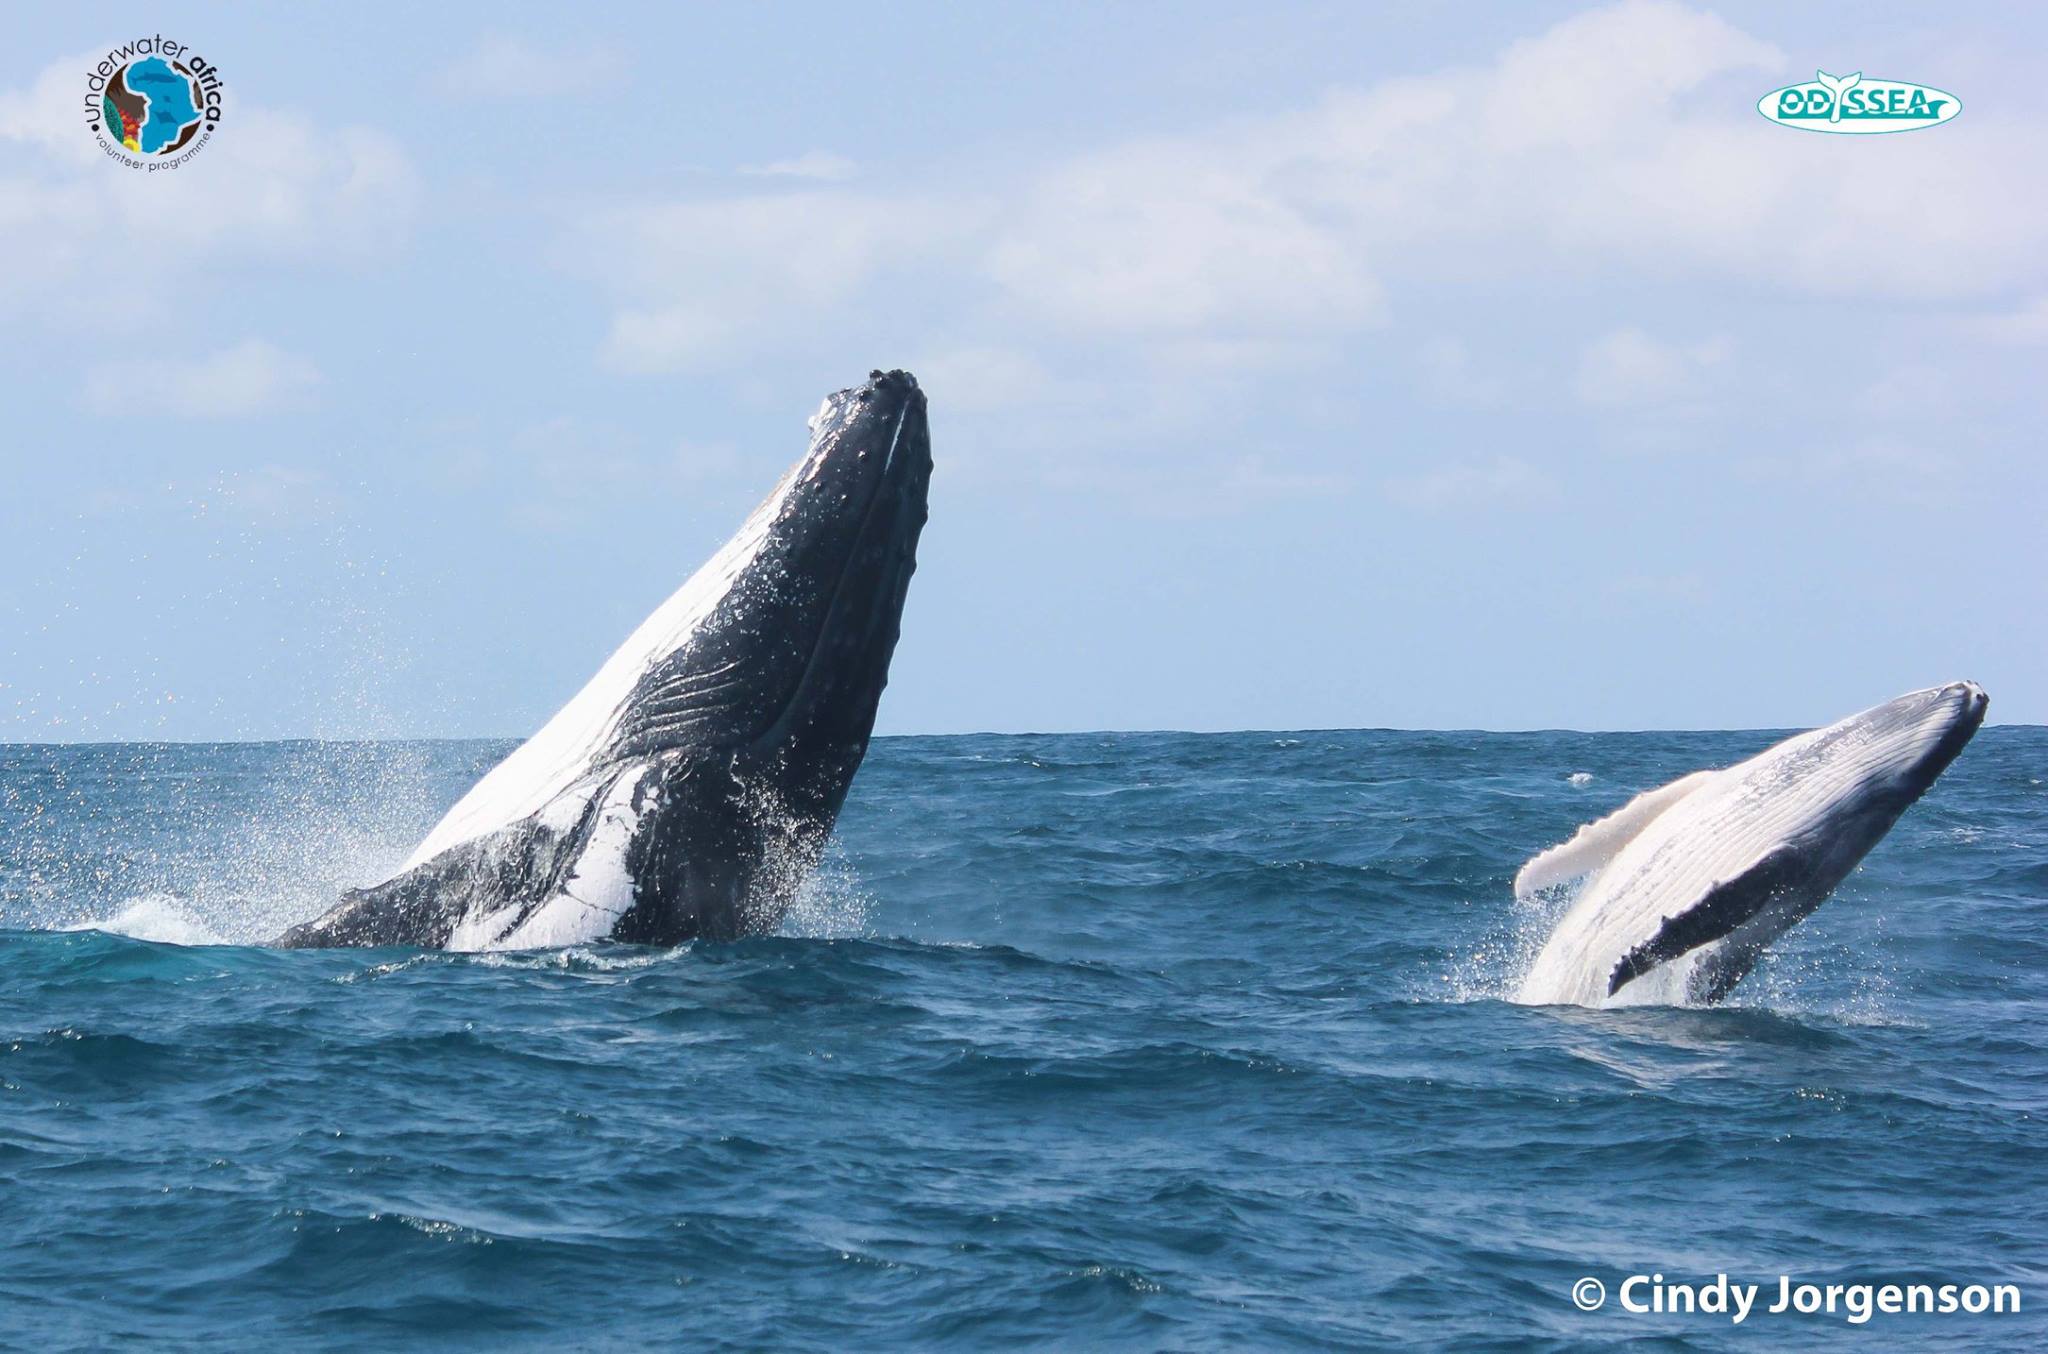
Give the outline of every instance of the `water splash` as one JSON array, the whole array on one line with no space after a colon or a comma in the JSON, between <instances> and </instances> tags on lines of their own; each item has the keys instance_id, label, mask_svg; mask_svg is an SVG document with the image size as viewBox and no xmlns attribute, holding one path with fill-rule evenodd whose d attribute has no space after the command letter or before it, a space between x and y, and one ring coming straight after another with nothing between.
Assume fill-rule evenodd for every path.
<instances>
[{"instance_id":1,"label":"water splash","mask_svg":"<svg viewBox=\"0 0 2048 1354\"><path fill-rule=\"evenodd\" d=\"M290 744L45 746L0 751L0 777L10 778L10 792L0 804L0 839L7 841L8 868L0 871L0 921L29 928L122 930L129 925L156 925L148 910L175 906L206 943L265 943L292 923L326 910L344 888L381 879L399 861L441 803L439 761L471 766L479 760L475 748L428 744ZM170 934L146 938L178 941L184 930L173 925Z\"/></svg>"},{"instance_id":2,"label":"water splash","mask_svg":"<svg viewBox=\"0 0 2048 1354\"><path fill-rule=\"evenodd\" d=\"M1455 955L1443 979L1453 1001L1519 1001L1519 992L1544 945L1587 882L1579 878L1512 901L1469 949Z\"/></svg>"},{"instance_id":3,"label":"water splash","mask_svg":"<svg viewBox=\"0 0 2048 1354\"><path fill-rule=\"evenodd\" d=\"M180 899L168 894L150 894L132 900L109 916L95 920L77 922L57 929L69 931L99 931L150 942L186 946L202 946L228 943Z\"/></svg>"},{"instance_id":4,"label":"water splash","mask_svg":"<svg viewBox=\"0 0 2048 1354\"><path fill-rule=\"evenodd\" d=\"M776 932L787 937L811 939L861 938L870 935L870 921L875 899L865 889L856 870L835 837L828 845L822 859L797 888L795 897Z\"/></svg>"},{"instance_id":5,"label":"water splash","mask_svg":"<svg viewBox=\"0 0 2048 1354\"><path fill-rule=\"evenodd\" d=\"M1737 1009L1851 1025L1889 1026L1898 1023L1893 1001L1894 974L1878 952L1865 953L1829 936L1825 925L1810 920L1795 936L1764 952L1756 967L1723 1003L1709 1004L1678 1000L1647 1003L1672 1009ZM1514 901L1469 948L1454 954L1441 982L1452 1002L1499 1001L1520 1004L1520 991L1545 943L1589 881L1575 880ZM1882 932L1882 919L1872 919L1873 928Z\"/></svg>"}]
</instances>

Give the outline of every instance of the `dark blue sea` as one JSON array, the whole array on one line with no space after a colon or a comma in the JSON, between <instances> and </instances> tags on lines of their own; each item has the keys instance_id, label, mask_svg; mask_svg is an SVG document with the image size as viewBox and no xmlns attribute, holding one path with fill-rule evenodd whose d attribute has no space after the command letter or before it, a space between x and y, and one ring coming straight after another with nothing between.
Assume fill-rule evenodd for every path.
<instances>
[{"instance_id":1,"label":"dark blue sea","mask_svg":"<svg viewBox=\"0 0 2048 1354\"><path fill-rule=\"evenodd\" d=\"M0 1345L40 1352L142 1342L213 1348L1483 1348L2042 1347L2048 1321L2048 729L1989 727L1841 890L1718 1009L1534 1010L1503 1001L1548 923L1509 897L1518 864L1646 787L1757 751L1780 735L1340 732L892 738L875 743L818 881L779 937L666 951L606 946L516 954L268 951L259 942L390 868L507 743L15 746L0 753ZM1677 1283L1777 1283L2017 1285L2020 1315L1670 1314L1624 1312L1616 1291L1639 1272ZM1590 1314L1571 1300L1582 1276L1609 1294Z\"/></svg>"}]
</instances>

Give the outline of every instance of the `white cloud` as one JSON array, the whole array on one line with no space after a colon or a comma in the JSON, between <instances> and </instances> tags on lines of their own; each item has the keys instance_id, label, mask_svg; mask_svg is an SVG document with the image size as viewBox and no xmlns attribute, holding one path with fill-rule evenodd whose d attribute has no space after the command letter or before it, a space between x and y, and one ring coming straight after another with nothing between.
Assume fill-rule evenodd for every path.
<instances>
[{"instance_id":1,"label":"white cloud","mask_svg":"<svg viewBox=\"0 0 2048 1354\"><path fill-rule=\"evenodd\" d=\"M1347 476L1274 467L1261 454L1191 464L1152 465L1094 461L1067 460L1043 466L1042 483L1055 490L1121 499L1131 511L1171 520L1237 515L1251 510L1266 502L1287 502L1311 495L1327 497L1349 493L1354 486Z\"/></svg>"},{"instance_id":2,"label":"white cloud","mask_svg":"<svg viewBox=\"0 0 2048 1354\"><path fill-rule=\"evenodd\" d=\"M1226 146L1192 141L1139 143L1085 157L1048 173L1002 214L1002 227L987 249L987 270L1013 303L1060 325L1080 330L1169 333L1352 328L1379 320L1385 307L1380 285L1356 243L1314 203L1276 181L1292 157L1275 159L1272 146L1256 147L1248 164Z\"/></svg>"},{"instance_id":3,"label":"white cloud","mask_svg":"<svg viewBox=\"0 0 2048 1354\"><path fill-rule=\"evenodd\" d=\"M123 358L117 364L92 371L87 378L87 399L97 411L109 414L171 414L190 417L225 418L273 412L298 405L321 380L314 364L257 339L248 341L195 359L155 359Z\"/></svg>"},{"instance_id":4,"label":"white cloud","mask_svg":"<svg viewBox=\"0 0 2048 1354\"><path fill-rule=\"evenodd\" d=\"M1422 473L1389 479L1384 486L1389 498L1408 507L1434 511L1475 508L1501 504L1522 505L1546 499L1555 491L1548 477L1522 459L1506 455L1498 455L1488 460L1448 465Z\"/></svg>"},{"instance_id":5,"label":"white cloud","mask_svg":"<svg viewBox=\"0 0 2048 1354\"><path fill-rule=\"evenodd\" d=\"M438 420L422 428L414 463L423 483L438 491L457 490L473 513L493 511L514 528L551 535L580 531L617 513L620 502L653 497L686 505L715 504L720 517L750 509L785 467L779 450L770 449L765 457L744 455L733 444L717 441L660 441L633 425L571 414L513 422L485 416ZM797 446L803 445L800 420L791 432Z\"/></svg>"},{"instance_id":6,"label":"white cloud","mask_svg":"<svg viewBox=\"0 0 2048 1354\"><path fill-rule=\"evenodd\" d=\"M1955 374L1935 366L1916 362L1896 366L1865 387L1853 401L1858 412L1883 420L1940 416L1952 411L1957 401Z\"/></svg>"},{"instance_id":7,"label":"white cloud","mask_svg":"<svg viewBox=\"0 0 2048 1354\"><path fill-rule=\"evenodd\" d=\"M1956 472L1957 463L1949 453L1883 436L1874 436L1821 454L1814 463L1828 474L1844 479L1867 474L1896 476L1920 479L1942 479Z\"/></svg>"},{"instance_id":8,"label":"white cloud","mask_svg":"<svg viewBox=\"0 0 2048 1354\"><path fill-rule=\"evenodd\" d=\"M343 498L325 474L317 470L271 464L224 479L216 488L217 500L226 512L263 528L278 529L318 524L336 517L343 505Z\"/></svg>"},{"instance_id":9,"label":"white cloud","mask_svg":"<svg viewBox=\"0 0 2048 1354\"><path fill-rule=\"evenodd\" d=\"M941 248L955 229L958 208L942 210L915 198L867 196L846 192L804 191L711 201L614 208L587 216L569 250L570 265L594 277L620 301L602 352L608 363L629 371L657 371L734 360L777 335L827 329L833 309L843 307L890 272Z\"/></svg>"},{"instance_id":10,"label":"white cloud","mask_svg":"<svg viewBox=\"0 0 2048 1354\"><path fill-rule=\"evenodd\" d=\"M846 157L818 150L813 150L795 157L741 168L740 172L746 176L801 179L822 182L838 182L852 178L858 171L857 163Z\"/></svg>"},{"instance_id":11,"label":"white cloud","mask_svg":"<svg viewBox=\"0 0 2048 1354\"><path fill-rule=\"evenodd\" d=\"M936 317L955 333L1001 326L1013 347L1099 343L1158 362L1214 342L1329 344L1398 313L1404 288L1446 281L1466 289L1579 269L1630 285L1734 281L1769 294L1966 302L2039 275L2048 211L2039 138L1987 111L1968 134L1890 138L1879 160L1829 138L1788 134L1753 117L1754 94L1787 67L1785 54L1714 15L1664 0L1627 0L1567 19L1478 65L1336 91L1296 111L1101 146L1019 176L992 162L971 187L906 196L821 186L797 195L643 205L591 213L572 252L618 301L607 353L622 366L652 371L730 360L736 351L784 344L825 305L878 302L897 277L916 276ZM1444 352L1431 377L1447 399L1488 393ZM830 168L809 156L766 169Z\"/></svg>"},{"instance_id":12,"label":"white cloud","mask_svg":"<svg viewBox=\"0 0 2048 1354\"><path fill-rule=\"evenodd\" d=\"M947 408L971 412L982 412L1017 407L1041 396L1053 383L1053 378L1035 356L1018 350L998 347L966 347L924 355L910 364L925 385L943 392Z\"/></svg>"},{"instance_id":13,"label":"white cloud","mask_svg":"<svg viewBox=\"0 0 2048 1354\"><path fill-rule=\"evenodd\" d=\"M1607 596L1621 602L1642 604L1655 609L1696 606L1710 600L1713 591L1705 577L1696 570L1671 574L1640 574L1618 577L1603 583L1602 590Z\"/></svg>"},{"instance_id":14,"label":"white cloud","mask_svg":"<svg viewBox=\"0 0 2048 1354\"><path fill-rule=\"evenodd\" d=\"M1976 483L1964 462L1951 452L1881 433L1862 437L1783 449L1773 456L1748 456L1735 467L1746 478L1759 483L1791 484L1837 497L1847 494L1908 503L1925 503L1955 497Z\"/></svg>"},{"instance_id":15,"label":"white cloud","mask_svg":"<svg viewBox=\"0 0 2048 1354\"><path fill-rule=\"evenodd\" d=\"M1484 406L1498 402L1502 392L1501 383L1494 378L1480 374L1473 364L1468 347L1462 340L1445 335L1425 340L1417 350L1425 392L1433 399L1446 404Z\"/></svg>"},{"instance_id":16,"label":"white cloud","mask_svg":"<svg viewBox=\"0 0 2048 1354\"><path fill-rule=\"evenodd\" d=\"M1217 481L1217 489L1226 499L1235 500L1248 496L1284 498L1297 498L1307 494L1341 494L1351 491L1352 481L1346 476L1310 471L1299 471L1270 466L1263 455L1251 455L1232 462Z\"/></svg>"},{"instance_id":17,"label":"white cloud","mask_svg":"<svg viewBox=\"0 0 2048 1354\"><path fill-rule=\"evenodd\" d=\"M1966 333L1996 342L2019 345L2048 343L2048 294L2035 298L2018 309L2004 313L1971 317L1962 322L1961 327Z\"/></svg>"},{"instance_id":18,"label":"white cloud","mask_svg":"<svg viewBox=\"0 0 2048 1354\"><path fill-rule=\"evenodd\" d=\"M693 483L714 482L743 476L752 468L732 444L685 440L673 450L673 464L675 472L682 480Z\"/></svg>"},{"instance_id":19,"label":"white cloud","mask_svg":"<svg viewBox=\"0 0 2048 1354\"><path fill-rule=\"evenodd\" d=\"M570 47L545 47L518 36L498 34L485 36L440 72L435 82L444 93L461 98L516 100L588 92L623 74L626 64L622 54L609 46L593 44Z\"/></svg>"},{"instance_id":20,"label":"white cloud","mask_svg":"<svg viewBox=\"0 0 2048 1354\"><path fill-rule=\"evenodd\" d=\"M82 517L170 516L185 520L217 515L245 525L274 530L321 524L337 518L346 505L346 497L326 472L317 468L268 463L249 469L224 472L202 483L175 480L140 482L130 479L89 490L81 510Z\"/></svg>"},{"instance_id":21,"label":"white cloud","mask_svg":"<svg viewBox=\"0 0 2048 1354\"><path fill-rule=\"evenodd\" d=\"M401 147L380 132L357 125L315 127L295 114L234 102L214 137L178 169L156 173L134 172L110 161L77 116L84 57L52 63L28 88L0 92L0 253L9 263L0 273L0 314L30 309L113 327L139 327L162 316L171 298L209 267L311 261L323 267L384 252L407 236L419 192L417 175Z\"/></svg>"},{"instance_id":22,"label":"white cloud","mask_svg":"<svg viewBox=\"0 0 2048 1354\"><path fill-rule=\"evenodd\" d=\"M1667 344L1634 327L1624 327L1595 340L1582 355L1574 382L1575 396L1586 405L1607 408L1661 404L1699 393L1706 373L1726 361L1731 346L1725 338L1712 338L1688 345Z\"/></svg>"}]
</instances>

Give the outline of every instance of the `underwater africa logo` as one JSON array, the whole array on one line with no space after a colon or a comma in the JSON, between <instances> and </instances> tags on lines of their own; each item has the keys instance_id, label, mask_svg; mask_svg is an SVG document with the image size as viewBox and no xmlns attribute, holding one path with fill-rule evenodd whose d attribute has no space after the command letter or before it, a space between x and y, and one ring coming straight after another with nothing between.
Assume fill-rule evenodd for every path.
<instances>
[{"instance_id":1,"label":"underwater africa logo","mask_svg":"<svg viewBox=\"0 0 2048 1354\"><path fill-rule=\"evenodd\" d=\"M222 83L217 67L190 52L188 47L158 34L133 41L112 50L89 73L84 106L89 126L105 152L129 168L155 170L178 167L204 146L219 126L222 115Z\"/></svg>"},{"instance_id":2,"label":"underwater africa logo","mask_svg":"<svg viewBox=\"0 0 2048 1354\"><path fill-rule=\"evenodd\" d=\"M1908 82L1863 77L1861 71L1839 77L1817 70L1817 80L1775 89L1758 100L1757 109L1765 118L1780 125L1808 131L1841 134L1875 134L1908 131L1934 126L1952 119L1962 110L1960 100L1945 91Z\"/></svg>"}]
</instances>

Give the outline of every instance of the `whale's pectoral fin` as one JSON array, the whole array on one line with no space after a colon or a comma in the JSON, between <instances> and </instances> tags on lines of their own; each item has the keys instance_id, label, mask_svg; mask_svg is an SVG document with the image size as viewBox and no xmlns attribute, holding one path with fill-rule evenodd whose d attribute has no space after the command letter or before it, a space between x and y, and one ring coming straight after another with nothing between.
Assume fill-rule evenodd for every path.
<instances>
[{"instance_id":1,"label":"whale's pectoral fin","mask_svg":"<svg viewBox=\"0 0 2048 1354\"><path fill-rule=\"evenodd\" d=\"M320 917L290 928L273 943L288 948L400 945L439 948L447 945L456 926L479 898L486 896L489 882L506 874L506 856L490 838L468 841L376 887L345 890L339 903Z\"/></svg>"},{"instance_id":2,"label":"whale's pectoral fin","mask_svg":"<svg viewBox=\"0 0 2048 1354\"><path fill-rule=\"evenodd\" d=\"M1632 949L1618 962L1610 977L1607 993L1611 998L1626 984L1664 964L1730 936L1765 911L1773 902L1798 890L1811 872L1809 863L1797 848L1781 845L1736 878L1715 885L1698 902L1677 915L1666 918L1655 936ZM1706 981L1713 992L1708 1000L1718 1000L1749 970L1762 946L1761 941L1737 954L1723 955Z\"/></svg>"},{"instance_id":3,"label":"whale's pectoral fin","mask_svg":"<svg viewBox=\"0 0 2048 1354\"><path fill-rule=\"evenodd\" d=\"M383 945L476 949L495 945L538 914L547 913L548 931L568 939L534 941L541 945L602 937L631 905L632 892L620 869L622 853L644 798L644 766L581 782L536 815L456 845L375 887L348 891L330 912L286 931L275 943L288 948Z\"/></svg>"},{"instance_id":4,"label":"whale's pectoral fin","mask_svg":"<svg viewBox=\"0 0 2048 1354\"><path fill-rule=\"evenodd\" d=\"M1717 773L1711 770L1693 773L1654 790L1644 792L1606 817L1581 827L1571 839L1530 859L1517 874L1513 891L1518 899L1525 899L1542 890L1593 873L1642 833L1655 819Z\"/></svg>"}]
</instances>

